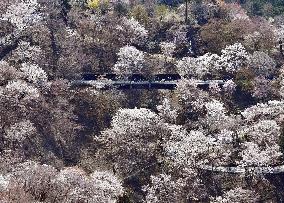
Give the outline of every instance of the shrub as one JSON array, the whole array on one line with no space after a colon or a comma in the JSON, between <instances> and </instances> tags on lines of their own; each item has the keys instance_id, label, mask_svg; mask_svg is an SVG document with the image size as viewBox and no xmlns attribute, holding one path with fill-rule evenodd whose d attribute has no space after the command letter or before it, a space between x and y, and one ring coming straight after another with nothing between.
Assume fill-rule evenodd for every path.
<instances>
[{"instance_id":1,"label":"shrub","mask_svg":"<svg viewBox=\"0 0 284 203\"><path fill-rule=\"evenodd\" d=\"M90 9L95 9L99 8L100 4L100 0L88 0L87 4Z\"/></svg>"},{"instance_id":2,"label":"shrub","mask_svg":"<svg viewBox=\"0 0 284 203\"><path fill-rule=\"evenodd\" d=\"M135 19L141 23L145 25L147 25L147 24L149 20L149 18L148 13L143 5L138 5L134 7L131 11L130 15Z\"/></svg>"}]
</instances>

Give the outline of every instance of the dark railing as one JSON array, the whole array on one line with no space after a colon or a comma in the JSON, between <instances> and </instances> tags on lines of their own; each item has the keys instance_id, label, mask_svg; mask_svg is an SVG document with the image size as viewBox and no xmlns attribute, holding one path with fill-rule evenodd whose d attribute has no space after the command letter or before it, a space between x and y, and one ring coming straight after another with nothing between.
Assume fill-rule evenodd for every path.
<instances>
[{"instance_id":1,"label":"dark railing","mask_svg":"<svg viewBox=\"0 0 284 203\"><path fill-rule=\"evenodd\" d=\"M251 172L259 174L279 174L284 173L284 165L274 166L237 166L233 167L225 166L215 166L205 165L199 167L200 169L215 172L228 173L239 174L243 173L243 174Z\"/></svg>"},{"instance_id":2,"label":"dark railing","mask_svg":"<svg viewBox=\"0 0 284 203\"><path fill-rule=\"evenodd\" d=\"M177 83L181 78L181 76L177 74L158 74L149 76L145 76L141 74L132 74L121 76L123 75L109 74L95 74L87 73L82 75L82 79L78 80L72 81L72 85L76 87L95 87L99 89L114 89L112 88L121 89L163 89L172 90L177 87ZM210 83L214 82L219 84L220 87L224 84L224 80L209 80L203 81L199 80L201 81L196 81L197 86L201 88L205 89L209 87Z\"/></svg>"},{"instance_id":3,"label":"dark railing","mask_svg":"<svg viewBox=\"0 0 284 203\"><path fill-rule=\"evenodd\" d=\"M159 81L163 80L168 81L177 80L181 79L181 76L178 74L160 74L150 75L146 76L142 74L130 74L124 75L112 74L101 74L87 73L83 73L81 76L83 80L92 80L107 79L115 81L118 80L140 81L151 81L149 80Z\"/></svg>"}]
</instances>

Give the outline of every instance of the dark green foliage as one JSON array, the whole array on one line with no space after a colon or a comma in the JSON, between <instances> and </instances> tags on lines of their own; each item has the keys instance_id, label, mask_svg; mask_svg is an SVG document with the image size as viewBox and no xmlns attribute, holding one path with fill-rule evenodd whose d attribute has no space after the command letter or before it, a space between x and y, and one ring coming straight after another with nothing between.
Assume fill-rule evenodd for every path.
<instances>
[{"instance_id":1,"label":"dark green foliage","mask_svg":"<svg viewBox=\"0 0 284 203\"><path fill-rule=\"evenodd\" d=\"M228 1L231 2L238 2L240 3L246 8L250 15L266 16L268 17L273 16L280 15L284 13L284 1L282 0L243 0L239 1Z\"/></svg>"}]
</instances>

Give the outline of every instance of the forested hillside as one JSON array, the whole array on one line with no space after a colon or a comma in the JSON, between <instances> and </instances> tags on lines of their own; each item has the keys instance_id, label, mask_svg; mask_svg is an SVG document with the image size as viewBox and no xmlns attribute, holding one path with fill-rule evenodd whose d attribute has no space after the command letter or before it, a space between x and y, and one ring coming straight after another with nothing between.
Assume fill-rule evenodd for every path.
<instances>
[{"instance_id":1,"label":"forested hillside","mask_svg":"<svg viewBox=\"0 0 284 203\"><path fill-rule=\"evenodd\" d=\"M233 203L284 202L284 53L283 49L284 31L284 0L233 0L229 1L217 0L6 0L0 0L0 203L33 203L37 202L56 203L129 203L181 203L190 202ZM149 78L159 74L177 74L181 79L175 81L176 89L131 88L122 90L115 88L101 89L99 84L109 81L103 74L114 74L124 81L135 73ZM75 86L73 81L83 81L85 73L101 75L93 86ZM208 86L196 85L201 81L210 81Z\"/></svg>"}]
</instances>

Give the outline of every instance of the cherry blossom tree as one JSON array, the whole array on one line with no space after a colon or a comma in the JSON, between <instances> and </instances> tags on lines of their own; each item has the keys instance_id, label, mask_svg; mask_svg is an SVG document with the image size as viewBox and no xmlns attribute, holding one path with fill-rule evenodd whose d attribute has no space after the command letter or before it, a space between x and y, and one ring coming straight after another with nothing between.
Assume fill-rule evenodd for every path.
<instances>
[{"instance_id":1,"label":"cherry blossom tree","mask_svg":"<svg viewBox=\"0 0 284 203\"><path fill-rule=\"evenodd\" d=\"M275 37L276 37L278 41L284 39L284 25L283 24L279 24L281 25L276 26L273 31L275 35Z\"/></svg>"},{"instance_id":2,"label":"cherry blossom tree","mask_svg":"<svg viewBox=\"0 0 284 203\"><path fill-rule=\"evenodd\" d=\"M176 48L176 47L175 43L169 42L161 42L160 45L162 53L167 57L172 57L174 52Z\"/></svg>"},{"instance_id":3,"label":"cherry blossom tree","mask_svg":"<svg viewBox=\"0 0 284 203\"><path fill-rule=\"evenodd\" d=\"M86 3L86 1L82 0L69 0L68 4L69 3L72 7L83 7Z\"/></svg>"},{"instance_id":4,"label":"cherry blossom tree","mask_svg":"<svg viewBox=\"0 0 284 203\"><path fill-rule=\"evenodd\" d=\"M165 149L167 156L165 157L169 159L172 166L179 169L180 173L184 173L186 174L191 173L198 168L211 163L215 158L216 155L214 151L215 140L212 136L206 136L203 132L199 131L193 131L186 133L184 129L180 129L178 133L174 133L171 140L167 142L165 146Z\"/></svg>"},{"instance_id":5,"label":"cherry blossom tree","mask_svg":"<svg viewBox=\"0 0 284 203\"><path fill-rule=\"evenodd\" d=\"M43 53L42 49L38 46L32 46L31 43L24 41L20 41L17 48L13 51L12 55L12 59L16 61L21 63L22 62L28 62L32 63L33 62L37 62L42 55Z\"/></svg>"},{"instance_id":6,"label":"cherry blossom tree","mask_svg":"<svg viewBox=\"0 0 284 203\"><path fill-rule=\"evenodd\" d=\"M219 62L219 56L215 54L212 54L208 53L204 55L197 58L190 57L186 57L178 61L176 65L178 71L182 76L195 77L198 79L202 79L202 77L209 73L213 74L219 71L221 67L220 66L218 60Z\"/></svg>"},{"instance_id":7,"label":"cherry blossom tree","mask_svg":"<svg viewBox=\"0 0 284 203\"><path fill-rule=\"evenodd\" d=\"M278 163L279 163L279 159L282 155L279 146L274 146L267 148L263 148L253 142L246 142L241 146L245 148L244 149L240 154L242 158L242 160L238 162L239 165L246 166L272 166Z\"/></svg>"},{"instance_id":8,"label":"cherry blossom tree","mask_svg":"<svg viewBox=\"0 0 284 203\"><path fill-rule=\"evenodd\" d=\"M187 103L191 103L197 101L195 102L201 104L205 101L207 101L209 96L208 93L199 89L198 90L197 84L198 80L192 79L182 79L178 81L177 85L177 89L179 96L180 94L180 99ZM198 100L203 100L199 102Z\"/></svg>"},{"instance_id":9,"label":"cherry blossom tree","mask_svg":"<svg viewBox=\"0 0 284 203\"><path fill-rule=\"evenodd\" d=\"M9 179L8 178L9 183L6 189L7 194L8 193L6 201L10 201L13 199L29 198L31 202L39 199L49 192L51 185L51 179L55 176L57 172L55 168L51 166L45 165L41 165L31 161L26 161L15 166L11 172L6 175Z\"/></svg>"},{"instance_id":10,"label":"cherry blossom tree","mask_svg":"<svg viewBox=\"0 0 284 203\"><path fill-rule=\"evenodd\" d=\"M170 99L164 98L164 101L163 99L162 104L157 106L157 110L159 111L159 115L164 119L165 119L165 121L169 123L174 122L175 122L178 115L177 111L171 104L169 100Z\"/></svg>"},{"instance_id":11,"label":"cherry blossom tree","mask_svg":"<svg viewBox=\"0 0 284 203\"><path fill-rule=\"evenodd\" d=\"M109 165L109 163L116 168L116 171L121 174L128 176L136 172L145 167L147 167L158 162L158 156L163 140L167 138L171 133L170 126L166 125L156 113L144 108L138 109L120 109L115 115L112 120L110 128L102 132L103 133L95 138L105 147L98 152L97 157L105 157L99 160L109 162L103 164Z\"/></svg>"},{"instance_id":12,"label":"cherry blossom tree","mask_svg":"<svg viewBox=\"0 0 284 203\"><path fill-rule=\"evenodd\" d=\"M281 137L280 126L273 120L260 120L259 122L249 127L249 129L246 129L247 133L246 136L250 139L255 140L253 141L260 145L273 145L278 143L279 141L280 135Z\"/></svg>"},{"instance_id":13,"label":"cherry blossom tree","mask_svg":"<svg viewBox=\"0 0 284 203\"><path fill-rule=\"evenodd\" d=\"M265 100L264 101L271 97L275 97L277 94L277 90L275 86L275 80L273 80L267 79L261 76L259 77L254 78L253 83L253 85L252 96L261 100Z\"/></svg>"},{"instance_id":14,"label":"cherry blossom tree","mask_svg":"<svg viewBox=\"0 0 284 203\"><path fill-rule=\"evenodd\" d=\"M95 171L88 176L84 171L75 167L70 168L66 168L60 171L52 182L54 185L52 191L54 196L49 199L52 200L53 198L58 202L66 201L69 202L75 201L86 202L109 202L113 203L117 202L118 198L123 195L124 191L121 181L112 174L106 171Z\"/></svg>"},{"instance_id":15,"label":"cherry blossom tree","mask_svg":"<svg viewBox=\"0 0 284 203\"><path fill-rule=\"evenodd\" d=\"M84 188L86 188L87 180L87 179L86 175L84 171L76 167L69 167L60 171L53 180L52 179L54 189L49 198L52 199L60 201L86 201L87 197L85 194Z\"/></svg>"},{"instance_id":16,"label":"cherry blossom tree","mask_svg":"<svg viewBox=\"0 0 284 203\"><path fill-rule=\"evenodd\" d=\"M123 188L121 180L120 180L113 174L107 171L94 171L90 176L89 184L91 185L93 193L92 192L91 200L95 202L113 202L113 203L117 202L118 198L122 196L124 193L124 188Z\"/></svg>"},{"instance_id":17,"label":"cherry blossom tree","mask_svg":"<svg viewBox=\"0 0 284 203\"><path fill-rule=\"evenodd\" d=\"M246 51L242 44L238 43L228 46L226 46L226 48L221 51L220 62L219 62L222 67L225 68L226 71L230 73L234 73L241 68L247 65L249 59L249 55Z\"/></svg>"},{"instance_id":18,"label":"cherry blossom tree","mask_svg":"<svg viewBox=\"0 0 284 203\"><path fill-rule=\"evenodd\" d=\"M246 166L269 166L281 163L282 152L281 154L279 143L280 145L281 129L280 125L283 121L283 116L282 105L283 105L281 101L270 101L267 103L260 103L254 106L247 108L242 113L245 122L241 128L237 132L238 136L241 141L241 153L240 151L241 160L237 161L240 164Z\"/></svg>"},{"instance_id":19,"label":"cherry blossom tree","mask_svg":"<svg viewBox=\"0 0 284 203\"><path fill-rule=\"evenodd\" d=\"M280 158L282 154L280 150L280 145L279 147L281 133L280 132L280 126L273 120L260 120L259 122L251 126L246 127L242 130L238 132L240 138L246 140L243 144L244 149L241 153L242 159L239 164L246 165L266 166L273 165L279 162Z\"/></svg>"},{"instance_id":20,"label":"cherry blossom tree","mask_svg":"<svg viewBox=\"0 0 284 203\"><path fill-rule=\"evenodd\" d=\"M239 203L244 202L251 203L258 202L260 198L260 195L255 193L255 191L244 189L239 187L237 188L227 191L221 196L214 198L213 200L213 197L211 203L227 203L234 202Z\"/></svg>"},{"instance_id":21,"label":"cherry blossom tree","mask_svg":"<svg viewBox=\"0 0 284 203\"><path fill-rule=\"evenodd\" d=\"M236 43L227 47L221 51L221 55L206 53L205 55L195 58L191 57L187 57L183 58L177 62L176 66L178 71L182 76L195 77L201 80L206 74L217 75L223 69L230 73L234 73L241 68L246 66L249 61L249 55L246 51L244 47L240 43Z\"/></svg>"},{"instance_id":22,"label":"cherry blossom tree","mask_svg":"<svg viewBox=\"0 0 284 203\"><path fill-rule=\"evenodd\" d=\"M181 179L175 180L171 177L171 175L164 174L160 174L156 176L151 176L151 184L146 186L144 186L144 191L147 193L145 202L150 203L154 203L163 202L167 203L174 202L181 202L185 201L187 196L186 191L186 179L179 178Z\"/></svg>"},{"instance_id":23,"label":"cherry blossom tree","mask_svg":"<svg viewBox=\"0 0 284 203\"><path fill-rule=\"evenodd\" d=\"M126 31L128 34L130 42L136 44L141 44L145 43L148 37L148 32L143 25L142 25L136 20L133 17L129 18L123 17L122 21L122 25L117 27L118 30L126 30Z\"/></svg>"},{"instance_id":24,"label":"cherry blossom tree","mask_svg":"<svg viewBox=\"0 0 284 203\"><path fill-rule=\"evenodd\" d=\"M120 180L111 173L104 171L95 171L88 176L84 171L79 168L75 167L70 167L62 170L58 173L52 181L52 189L49 197L47 197L50 201L63 202L61 201L71 202L75 201L86 202L110 202L114 203L117 202L118 198L123 195L124 189Z\"/></svg>"},{"instance_id":25,"label":"cherry blossom tree","mask_svg":"<svg viewBox=\"0 0 284 203\"><path fill-rule=\"evenodd\" d=\"M0 176L0 192L4 192L3 191L7 190L9 183L9 178L5 176L1 175Z\"/></svg>"},{"instance_id":26,"label":"cherry blossom tree","mask_svg":"<svg viewBox=\"0 0 284 203\"><path fill-rule=\"evenodd\" d=\"M24 0L20 2L9 6L5 14L3 14L1 18L2 20L6 20L10 22L14 25L15 25L18 31L22 31L40 22L43 18L43 17L39 11L38 13L39 3L35 0Z\"/></svg>"},{"instance_id":27,"label":"cherry blossom tree","mask_svg":"<svg viewBox=\"0 0 284 203\"><path fill-rule=\"evenodd\" d=\"M132 46L126 46L121 48L118 54L118 60L114 67L114 71L117 73L122 74L141 73L143 69L144 57L144 55L142 51L140 51L134 47Z\"/></svg>"},{"instance_id":28,"label":"cherry blossom tree","mask_svg":"<svg viewBox=\"0 0 284 203\"><path fill-rule=\"evenodd\" d=\"M47 76L46 72L37 65L25 63L23 63L21 68L20 69L24 74L27 80L32 83L36 83L47 82Z\"/></svg>"},{"instance_id":29,"label":"cherry blossom tree","mask_svg":"<svg viewBox=\"0 0 284 203\"><path fill-rule=\"evenodd\" d=\"M179 102L181 106L181 111L180 116L184 115L187 122L192 124L195 125L193 121L191 120L196 121L196 120L199 116L204 115L204 103L210 101L210 97L208 92L206 91L201 90L197 85L198 80L192 79L182 79L178 81L177 86L177 95L179 99ZM196 123L197 126L201 123Z\"/></svg>"},{"instance_id":30,"label":"cherry blossom tree","mask_svg":"<svg viewBox=\"0 0 284 203\"><path fill-rule=\"evenodd\" d=\"M14 141L21 142L28 137L29 137L36 132L36 128L34 127L33 123L32 123L28 120L26 121L22 121L18 123L16 123L9 127L4 137L10 140Z\"/></svg>"},{"instance_id":31,"label":"cherry blossom tree","mask_svg":"<svg viewBox=\"0 0 284 203\"><path fill-rule=\"evenodd\" d=\"M268 76L272 75L275 71L276 65L275 61L267 54L263 52L259 51L255 51L252 55L250 59L250 66L252 66L253 70L253 71L256 75L263 76Z\"/></svg>"},{"instance_id":32,"label":"cherry blossom tree","mask_svg":"<svg viewBox=\"0 0 284 203\"><path fill-rule=\"evenodd\" d=\"M8 62L2 60L1 62L0 60L0 66L1 84L7 84L8 82L9 81L21 78L21 73L20 75L18 71L15 67L11 66Z\"/></svg>"},{"instance_id":33,"label":"cherry blossom tree","mask_svg":"<svg viewBox=\"0 0 284 203\"><path fill-rule=\"evenodd\" d=\"M272 100L265 103L259 103L255 105L245 109L245 110L241 112L242 116L246 119L245 120L250 122L255 120L258 119L263 119L270 120L268 119L274 120L278 123L281 123L283 120L283 113L284 115L283 107L284 103L282 101Z\"/></svg>"},{"instance_id":34,"label":"cherry blossom tree","mask_svg":"<svg viewBox=\"0 0 284 203\"><path fill-rule=\"evenodd\" d=\"M79 168L73 167L65 168L59 171L53 167L48 165L41 165L32 161L28 161L23 163L22 163L15 166L12 171L1 177L1 194L3 194L0 199L6 201L10 201L14 199L26 198L30 201L63 202L109 202L113 203L117 202L118 198L123 195L124 189L120 180L111 173L106 171L95 171L89 175Z\"/></svg>"},{"instance_id":35,"label":"cherry blossom tree","mask_svg":"<svg viewBox=\"0 0 284 203\"><path fill-rule=\"evenodd\" d=\"M236 85L237 86L233 80L227 80L223 86L223 87L225 94L232 95L236 89Z\"/></svg>"},{"instance_id":36,"label":"cherry blossom tree","mask_svg":"<svg viewBox=\"0 0 284 203\"><path fill-rule=\"evenodd\" d=\"M180 75L185 76L193 76L191 75L195 74L194 68L196 68L196 59L189 57L185 57L187 58L184 58L178 61L176 65L177 67L177 69Z\"/></svg>"},{"instance_id":37,"label":"cherry blossom tree","mask_svg":"<svg viewBox=\"0 0 284 203\"><path fill-rule=\"evenodd\" d=\"M234 117L228 115L223 103L217 100L211 100L213 101L206 102L204 105L206 109L206 113L203 121L206 126L206 129L212 132L217 131L215 130L229 129L234 127L235 121Z\"/></svg>"},{"instance_id":38,"label":"cherry blossom tree","mask_svg":"<svg viewBox=\"0 0 284 203\"><path fill-rule=\"evenodd\" d=\"M21 80L17 80L13 81L10 81L6 86L3 92L1 93L3 94L7 97L12 97L18 100L31 100L36 99L40 97L40 93L38 89L27 83Z\"/></svg>"},{"instance_id":39,"label":"cherry blossom tree","mask_svg":"<svg viewBox=\"0 0 284 203\"><path fill-rule=\"evenodd\" d=\"M221 91L221 87L220 89L218 82L212 81L214 82L210 82L209 85L209 90L210 94L215 95L213 96L218 96Z\"/></svg>"},{"instance_id":40,"label":"cherry blossom tree","mask_svg":"<svg viewBox=\"0 0 284 203\"><path fill-rule=\"evenodd\" d=\"M227 9L227 15L228 15L230 19L235 20L248 20L249 18L249 17L246 12L244 8L242 8L242 6L236 3L229 3L222 6L226 9Z\"/></svg>"}]
</instances>

